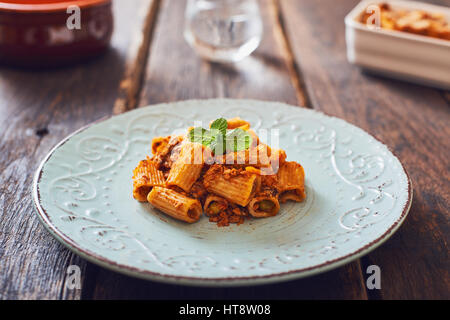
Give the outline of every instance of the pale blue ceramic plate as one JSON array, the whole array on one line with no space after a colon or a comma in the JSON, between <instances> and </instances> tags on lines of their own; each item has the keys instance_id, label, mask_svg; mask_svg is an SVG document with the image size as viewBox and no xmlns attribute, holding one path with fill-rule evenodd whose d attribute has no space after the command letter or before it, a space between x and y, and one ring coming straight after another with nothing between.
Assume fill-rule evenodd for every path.
<instances>
[{"instance_id":1,"label":"pale blue ceramic plate","mask_svg":"<svg viewBox=\"0 0 450 320\"><path fill-rule=\"evenodd\" d=\"M84 128L68 137L52 150L39 167L34 182L33 195L38 214L46 228L60 241L82 257L107 268L137 277L173 283L218 286L266 283L304 277L341 266L369 252L389 238L397 229L405 218L411 204L412 192L408 176L398 159L384 145L362 130L344 121L310 110L278 103L247 100L229 100L219 99L190 101L150 106L120 115ZM132 171L139 161L151 153L150 142L153 137L169 135L176 129L184 131L196 121L208 122L219 117L232 117L238 116L251 122L253 129L278 129L281 148L285 149L289 160L299 161L305 167L307 200L303 203L283 203L279 214L271 218L249 220L242 225L219 228L205 217L193 225L179 222L154 209L150 205L137 202L132 196Z\"/></svg>"}]
</instances>

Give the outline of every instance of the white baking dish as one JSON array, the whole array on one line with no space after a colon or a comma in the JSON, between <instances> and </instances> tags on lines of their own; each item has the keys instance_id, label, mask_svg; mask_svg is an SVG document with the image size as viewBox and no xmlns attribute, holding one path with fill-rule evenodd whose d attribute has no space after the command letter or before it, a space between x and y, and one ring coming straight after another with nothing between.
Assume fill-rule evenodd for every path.
<instances>
[{"instance_id":1,"label":"white baking dish","mask_svg":"<svg viewBox=\"0 0 450 320\"><path fill-rule=\"evenodd\" d=\"M389 3L393 9L411 9L422 10L432 13L442 13L450 20L450 8L413 1L385 1L363 0L345 17L346 31L347 55L349 62L391 77L424 84L446 89L450 89L450 41L398 31L370 28L357 20L370 4Z\"/></svg>"}]
</instances>

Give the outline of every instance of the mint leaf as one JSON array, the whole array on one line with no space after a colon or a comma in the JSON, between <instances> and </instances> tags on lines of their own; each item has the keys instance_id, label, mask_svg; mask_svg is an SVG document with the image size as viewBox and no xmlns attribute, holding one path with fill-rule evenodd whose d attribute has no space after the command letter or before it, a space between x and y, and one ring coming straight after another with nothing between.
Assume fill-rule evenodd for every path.
<instances>
[{"instance_id":1,"label":"mint leaf","mask_svg":"<svg viewBox=\"0 0 450 320\"><path fill-rule=\"evenodd\" d=\"M215 155L219 155L223 154L226 150L225 136L220 133L214 136L213 135L213 139L209 147L213 152Z\"/></svg>"},{"instance_id":2,"label":"mint leaf","mask_svg":"<svg viewBox=\"0 0 450 320\"><path fill-rule=\"evenodd\" d=\"M227 120L223 118L219 118L212 123L210 130L205 129L200 127L196 127L190 130L188 136L190 141L193 142L199 143L210 148L215 155L221 155L227 152L235 152L245 150L249 148L252 142L252 136L246 131L239 128L231 130L227 130L228 125Z\"/></svg>"},{"instance_id":3,"label":"mint leaf","mask_svg":"<svg viewBox=\"0 0 450 320\"><path fill-rule=\"evenodd\" d=\"M226 149L226 151L230 152L235 152L245 150L249 148L252 142L252 136L246 131L239 128L237 128L228 132L225 137Z\"/></svg>"},{"instance_id":4,"label":"mint leaf","mask_svg":"<svg viewBox=\"0 0 450 320\"><path fill-rule=\"evenodd\" d=\"M208 147L213 140L215 138L212 136L210 131L200 127L193 127L189 132L189 138L191 142L194 142L202 144Z\"/></svg>"},{"instance_id":5,"label":"mint leaf","mask_svg":"<svg viewBox=\"0 0 450 320\"><path fill-rule=\"evenodd\" d=\"M223 135L224 137L226 134L226 130L228 126L227 120L224 118L221 118L217 119L212 123L210 127L211 131L217 134L217 131Z\"/></svg>"}]
</instances>

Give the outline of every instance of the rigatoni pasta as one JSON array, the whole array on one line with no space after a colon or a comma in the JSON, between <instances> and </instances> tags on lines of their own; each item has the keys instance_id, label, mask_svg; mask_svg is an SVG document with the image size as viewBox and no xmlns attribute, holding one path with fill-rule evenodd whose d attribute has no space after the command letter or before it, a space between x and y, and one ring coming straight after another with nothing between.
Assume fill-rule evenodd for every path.
<instances>
[{"instance_id":1,"label":"rigatoni pasta","mask_svg":"<svg viewBox=\"0 0 450 320\"><path fill-rule=\"evenodd\" d=\"M173 164L172 168L170 170L169 175L167 179L167 186L175 186L179 187L185 191L188 192L199 177L203 166L203 154L202 146L198 144L188 142L184 144L181 148L180 154L177 160Z\"/></svg>"},{"instance_id":2,"label":"rigatoni pasta","mask_svg":"<svg viewBox=\"0 0 450 320\"><path fill-rule=\"evenodd\" d=\"M257 218L275 216L279 212L280 208L279 201L277 195L278 193L276 189L267 189L258 193L253 197L248 205L248 210L250 214L254 217L259 217Z\"/></svg>"},{"instance_id":3,"label":"rigatoni pasta","mask_svg":"<svg viewBox=\"0 0 450 320\"><path fill-rule=\"evenodd\" d=\"M198 221L201 216L202 212L202 207L200 201L196 199L190 198L171 189L160 187L154 187L147 197L148 202L165 213L175 218L186 222L191 223Z\"/></svg>"},{"instance_id":4,"label":"rigatoni pasta","mask_svg":"<svg viewBox=\"0 0 450 320\"><path fill-rule=\"evenodd\" d=\"M165 186L165 180L163 172L157 169L156 163L150 160L142 160L134 170L133 173L133 195L136 200L141 201L147 201L147 196L153 187L158 186Z\"/></svg>"},{"instance_id":5,"label":"rigatoni pasta","mask_svg":"<svg viewBox=\"0 0 450 320\"><path fill-rule=\"evenodd\" d=\"M162 152L168 145L170 140L170 136L166 137L157 137L152 140L152 144L151 148L152 150L152 154L156 154Z\"/></svg>"},{"instance_id":6,"label":"rigatoni pasta","mask_svg":"<svg viewBox=\"0 0 450 320\"><path fill-rule=\"evenodd\" d=\"M234 117L236 118L228 119L227 122L227 129L243 128L244 130L248 130L250 127L250 123L238 117Z\"/></svg>"},{"instance_id":7,"label":"rigatoni pasta","mask_svg":"<svg viewBox=\"0 0 450 320\"><path fill-rule=\"evenodd\" d=\"M232 223L240 224L251 217L260 218L275 216L280 213L280 203L290 200L299 202L304 200L306 196L304 184L304 171L301 165L292 161L286 161L286 152L281 149L273 149L263 143L250 127L250 123L239 118L235 118L228 120L221 118L211 122L209 129L198 128L190 128L187 135L157 137L152 140L152 157L141 161L133 172L133 196L140 201L147 201L156 208L176 219L190 223L198 221L204 211L208 219L220 226L226 226Z\"/></svg>"},{"instance_id":8,"label":"rigatoni pasta","mask_svg":"<svg viewBox=\"0 0 450 320\"><path fill-rule=\"evenodd\" d=\"M210 192L224 198L241 206L246 206L254 194L258 189L260 185L260 177L253 173L246 171L237 173L231 169L226 169L221 165L214 165L205 173L204 182L205 188Z\"/></svg>"},{"instance_id":9,"label":"rigatoni pasta","mask_svg":"<svg viewBox=\"0 0 450 320\"><path fill-rule=\"evenodd\" d=\"M204 211L207 216L213 216L217 215L221 212L225 211L228 207L228 202L226 199L219 196L213 194L209 194L206 199L204 206Z\"/></svg>"},{"instance_id":10,"label":"rigatoni pasta","mask_svg":"<svg viewBox=\"0 0 450 320\"><path fill-rule=\"evenodd\" d=\"M299 164L295 162L285 162L280 168L277 175L279 182L279 189L280 193L279 198L282 203L291 200L298 202L303 201L306 196L304 186L304 172L303 167Z\"/></svg>"}]
</instances>

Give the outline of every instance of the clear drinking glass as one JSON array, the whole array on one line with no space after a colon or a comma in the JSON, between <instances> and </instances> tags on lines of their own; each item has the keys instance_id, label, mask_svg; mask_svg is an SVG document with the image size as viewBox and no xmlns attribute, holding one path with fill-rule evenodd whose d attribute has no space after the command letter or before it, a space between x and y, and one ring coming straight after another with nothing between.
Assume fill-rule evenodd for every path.
<instances>
[{"instance_id":1,"label":"clear drinking glass","mask_svg":"<svg viewBox=\"0 0 450 320\"><path fill-rule=\"evenodd\" d=\"M249 55L258 47L262 37L263 29L262 21L257 0L189 0L186 7L185 24L185 30L184 35L187 42L196 50L198 54L207 59L218 62L236 62L241 60Z\"/></svg>"}]
</instances>

